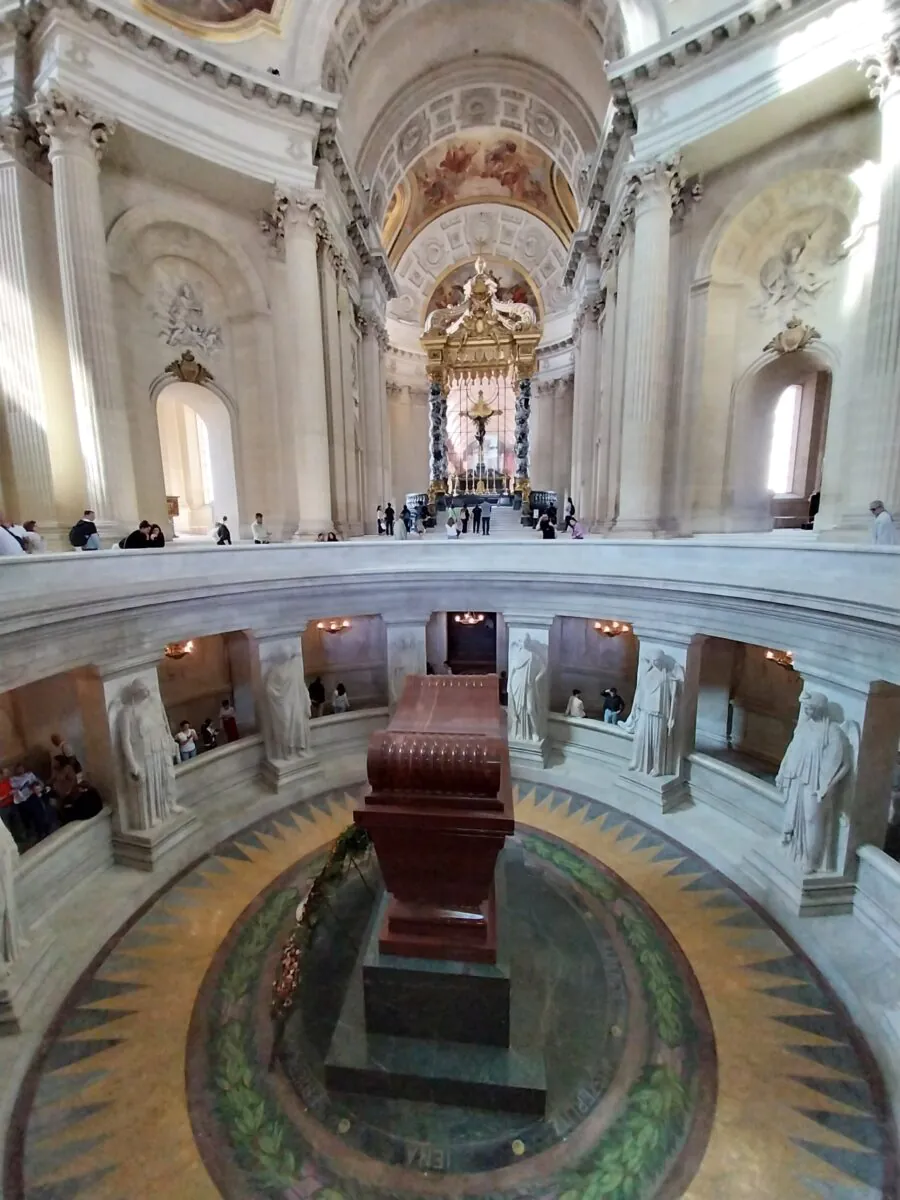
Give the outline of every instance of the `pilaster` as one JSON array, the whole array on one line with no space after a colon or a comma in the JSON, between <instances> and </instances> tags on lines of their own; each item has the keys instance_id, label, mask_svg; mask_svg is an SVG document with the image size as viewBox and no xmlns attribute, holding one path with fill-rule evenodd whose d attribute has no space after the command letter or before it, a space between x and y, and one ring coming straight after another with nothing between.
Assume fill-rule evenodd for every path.
<instances>
[{"instance_id":1,"label":"pilaster","mask_svg":"<svg viewBox=\"0 0 900 1200\"><path fill-rule=\"evenodd\" d=\"M407 675L424 675L426 671L426 640L427 616L413 621L407 617L400 619L383 616L386 628L387 646L388 696L391 713L395 709L402 695Z\"/></svg>"},{"instance_id":2,"label":"pilaster","mask_svg":"<svg viewBox=\"0 0 900 1200\"><path fill-rule=\"evenodd\" d=\"M86 506L96 511L98 527L111 535L133 526L138 516L128 421L124 403L124 387L115 322L99 182L100 159L115 125L82 100L51 87L41 91L30 111L48 148L52 171L56 232L68 348L78 432L86 476Z\"/></svg>"}]
</instances>

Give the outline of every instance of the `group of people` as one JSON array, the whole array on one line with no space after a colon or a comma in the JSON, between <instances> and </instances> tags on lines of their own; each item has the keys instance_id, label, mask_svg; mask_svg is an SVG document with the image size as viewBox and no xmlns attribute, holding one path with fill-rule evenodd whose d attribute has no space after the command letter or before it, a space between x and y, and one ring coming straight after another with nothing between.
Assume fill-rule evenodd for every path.
<instances>
[{"instance_id":1,"label":"group of people","mask_svg":"<svg viewBox=\"0 0 900 1200\"><path fill-rule=\"evenodd\" d=\"M558 512L555 504L551 504L544 512L534 509L535 527L543 540L553 540L557 539L558 519ZM574 505L572 498L568 497L565 505L562 532L568 532L573 540L583 540L586 532L584 526L575 516Z\"/></svg>"},{"instance_id":2,"label":"group of people","mask_svg":"<svg viewBox=\"0 0 900 1200\"><path fill-rule=\"evenodd\" d=\"M16 763L12 769L4 768L0 772L0 817L21 851L28 849L65 824L90 819L102 810L102 801L98 792L86 779L81 765L72 747L57 733L50 738L50 780L43 779L23 762Z\"/></svg>"},{"instance_id":3,"label":"group of people","mask_svg":"<svg viewBox=\"0 0 900 1200\"><path fill-rule=\"evenodd\" d=\"M602 722L615 725L624 717L625 701L613 685L602 692ZM568 700L565 712L566 716L582 719L586 717L586 711L581 690L574 688Z\"/></svg>"},{"instance_id":4,"label":"group of people","mask_svg":"<svg viewBox=\"0 0 900 1200\"><path fill-rule=\"evenodd\" d=\"M225 698L221 703L216 725L208 716L201 725L199 736L189 719L182 720L173 736L176 748L177 760L183 762L189 761L196 757L201 750L205 752L216 748L219 743L220 732L226 743L238 741L240 737L235 708L230 698Z\"/></svg>"},{"instance_id":5,"label":"group of people","mask_svg":"<svg viewBox=\"0 0 900 1200\"><path fill-rule=\"evenodd\" d=\"M307 687L310 700L311 716L316 717L324 715L326 710L326 690L321 676L317 675ZM339 682L333 690L330 703L331 711L334 715L350 711L350 700L344 684Z\"/></svg>"},{"instance_id":6,"label":"group of people","mask_svg":"<svg viewBox=\"0 0 900 1200\"><path fill-rule=\"evenodd\" d=\"M136 529L118 542L119 549L127 549L164 548L166 539L159 525L142 520Z\"/></svg>"},{"instance_id":7,"label":"group of people","mask_svg":"<svg viewBox=\"0 0 900 1200\"><path fill-rule=\"evenodd\" d=\"M0 512L0 556L41 553L46 551L45 541L38 531L36 521L28 520L22 524L15 524L8 522L6 517Z\"/></svg>"},{"instance_id":8,"label":"group of people","mask_svg":"<svg viewBox=\"0 0 900 1200\"><path fill-rule=\"evenodd\" d=\"M398 516L391 502L385 506L377 505L375 516L377 532L381 536L393 537L399 540L406 540L410 534L424 535L425 529L425 520L427 516L427 507L423 504L414 512L404 503Z\"/></svg>"},{"instance_id":9,"label":"group of people","mask_svg":"<svg viewBox=\"0 0 900 1200\"><path fill-rule=\"evenodd\" d=\"M452 503L447 511L446 534L447 538L455 538L468 533L469 523L471 519L473 534L490 535L493 506L489 500L485 499L477 502L470 511L466 503L460 508Z\"/></svg>"}]
</instances>

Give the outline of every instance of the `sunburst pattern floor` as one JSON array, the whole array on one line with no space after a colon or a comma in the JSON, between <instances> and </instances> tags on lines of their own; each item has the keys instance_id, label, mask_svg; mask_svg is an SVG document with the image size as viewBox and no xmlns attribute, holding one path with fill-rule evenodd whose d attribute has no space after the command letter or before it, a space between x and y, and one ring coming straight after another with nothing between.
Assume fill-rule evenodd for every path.
<instances>
[{"instance_id":1,"label":"sunburst pattern floor","mask_svg":"<svg viewBox=\"0 0 900 1200\"><path fill-rule=\"evenodd\" d=\"M896 1165L877 1068L833 994L781 932L720 874L663 835L595 801L559 790L521 786L516 796L516 822L600 865L658 916L683 956L705 1002L714 1040L714 1100L701 1147L680 1174L655 1181L602 1168L603 1142L589 1149L600 1167L559 1179L523 1161L517 1175L484 1177L452 1172L452 1155L426 1145L389 1172L355 1170L360 1148L339 1142L344 1122L327 1131L306 1160L292 1154L283 1191L255 1190L240 1173L216 1172L209 1165L231 1153L219 1129L199 1118L185 1086L193 1056L204 1053L202 994L227 947L263 910L262 906L349 822L355 796L341 792L287 810L230 839L162 892L99 955L65 1003L23 1085L9 1141L5 1195L12 1200L208 1200L280 1195L285 1200L354 1200L390 1196L527 1196L542 1200L646 1200L680 1195L700 1200L894 1200Z\"/></svg>"}]
</instances>

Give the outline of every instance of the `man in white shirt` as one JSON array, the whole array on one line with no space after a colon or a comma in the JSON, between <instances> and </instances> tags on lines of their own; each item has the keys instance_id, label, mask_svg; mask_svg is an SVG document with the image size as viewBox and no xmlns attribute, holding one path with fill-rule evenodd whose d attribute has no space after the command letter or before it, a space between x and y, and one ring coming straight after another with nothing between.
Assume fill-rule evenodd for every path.
<instances>
[{"instance_id":1,"label":"man in white shirt","mask_svg":"<svg viewBox=\"0 0 900 1200\"><path fill-rule=\"evenodd\" d=\"M264 522L262 513L256 513L254 522L251 525L251 532L255 544L269 544L271 539L270 534Z\"/></svg>"},{"instance_id":2,"label":"man in white shirt","mask_svg":"<svg viewBox=\"0 0 900 1200\"><path fill-rule=\"evenodd\" d=\"M585 707L579 689L574 689L568 701L565 714L567 716L581 719L585 718Z\"/></svg>"},{"instance_id":3,"label":"man in white shirt","mask_svg":"<svg viewBox=\"0 0 900 1200\"><path fill-rule=\"evenodd\" d=\"M15 535L5 517L0 513L0 556L7 556L24 555L26 552L21 540Z\"/></svg>"},{"instance_id":4,"label":"man in white shirt","mask_svg":"<svg viewBox=\"0 0 900 1200\"><path fill-rule=\"evenodd\" d=\"M887 512L881 500L874 500L869 507L873 517L873 542L878 545L895 545L900 544L900 537L893 521L891 514Z\"/></svg>"},{"instance_id":5,"label":"man in white shirt","mask_svg":"<svg viewBox=\"0 0 900 1200\"><path fill-rule=\"evenodd\" d=\"M483 500L481 507L481 533L484 535L489 535L492 510L492 504L487 500Z\"/></svg>"}]
</instances>

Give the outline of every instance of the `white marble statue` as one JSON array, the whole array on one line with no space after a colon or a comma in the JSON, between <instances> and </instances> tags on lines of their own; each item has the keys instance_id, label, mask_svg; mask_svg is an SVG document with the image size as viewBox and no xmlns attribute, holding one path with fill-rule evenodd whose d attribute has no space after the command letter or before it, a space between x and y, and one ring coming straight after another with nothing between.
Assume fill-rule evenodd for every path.
<instances>
[{"instance_id":1,"label":"white marble statue","mask_svg":"<svg viewBox=\"0 0 900 1200\"><path fill-rule=\"evenodd\" d=\"M19 955L21 948L21 940L15 893L15 878L19 856L19 851L14 839L4 823L0 821L0 970L12 963Z\"/></svg>"},{"instance_id":2,"label":"white marble statue","mask_svg":"<svg viewBox=\"0 0 900 1200\"><path fill-rule=\"evenodd\" d=\"M120 693L121 709L118 719L118 745L131 785L132 807L130 825L132 829L148 830L181 810L178 805L174 766L174 742L158 695L153 695L145 682L137 678Z\"/></svg>"},{"instance_id":3,"label":"white marble statue","mask_svg":"<svg viewBox=\"0 0 900 1200\"><path fill-rule=\"evenodd\" d=\"M833 860L835 821L840 815L840 783L847 777L852 765L851 743L846 729L830 717L828 698L822 692L804 692L800 701L800 713L795 732L786 751L776 778L776 786L783 795L785 803L782 842L793 861L798 862L806 873L819 872L827 860ZM831 870L836 865L830 861L827 864Z\"/></svg>"},{"instance_id":4,"label":"white marble statue","mask_svg":"<svg viewBox=\"0 0 900 1200\"><path fill-rule=\"evenodd\" d=\"M545 734L547 704L545 693L548 672L547 651L545 646L526 635L523 640L515 642L510 646L510 664L508 685L509 713L512 724L511 735L514 741L529 742L539 742Z\"/></svg>"},{"instance_id":5,"label":"white marble statue","mask_svg":"<svg viewBox=\"0 0 900 1200\"><path fill-rule=\"evenodd\" d=\"M666 776L673 772L673 735L677 709L683 678L680 668L661 652L657 652L653 658L645 657L641 663L632 710L622 728L633 734L633 746L629 769L650 776Z\"/></svg>"},{"instance_id":6,"label":"white marble statue","mask_svg":"<svg viewBox=\"0 0 900 1200\"><path fill-rule=\"evenodd\" d=\"M311 703L305 681L301 655L279 657L269 669L265 681L265 692L268 708L270 736L268 749L270 758L275 761L289 760L298 757L307 750L309 742L309 724L311 713Z\"/></svg>"}]
</instances>

